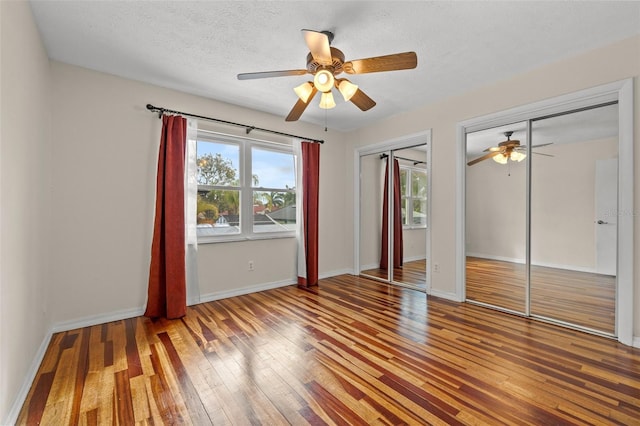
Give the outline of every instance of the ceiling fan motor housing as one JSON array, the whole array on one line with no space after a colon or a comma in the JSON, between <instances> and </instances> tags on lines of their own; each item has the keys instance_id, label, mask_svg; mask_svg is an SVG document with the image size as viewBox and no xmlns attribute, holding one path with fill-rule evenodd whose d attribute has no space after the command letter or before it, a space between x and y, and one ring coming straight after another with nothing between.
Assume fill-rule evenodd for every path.
<instances>
[{"instance_id":1,"label":"ceiling fan motor housing","mask_svg":"<svg viewBox=\"0 0 640 426\"><path fill-rule=\"evenodd\" d=\"M326 69L330 71L335 75L337 75L343 71L343 65L345 61L345 57L342 51L334 47L330 47L331 54L332 58L332 65L324 66L318 63L313 57L310 52L307 56L307 69L309 73L314 74L321 69Z\"/></svg>"}]
</instances>

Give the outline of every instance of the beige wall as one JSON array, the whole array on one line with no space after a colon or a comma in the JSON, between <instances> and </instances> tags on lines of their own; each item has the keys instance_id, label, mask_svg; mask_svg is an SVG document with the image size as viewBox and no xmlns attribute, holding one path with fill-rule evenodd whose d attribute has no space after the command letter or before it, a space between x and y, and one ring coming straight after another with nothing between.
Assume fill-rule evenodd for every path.
<instances>
[{"instance_id":1,"label":"beige wall","mask_svg":"<svg viewBox=\"0 0 640 426\"><path fill-rule=\"evenodd\" d=\"M617 158L617 139L609 139L567 144L556 144L543 148L545 153L556 157L535 156L532 170L532 263L536 265L551 266L593 272L596 267L596 246L594 225L595 211L595 166L597 159ZM469 255L515 261L524 263L526 244L526 162L499 165L493 161L484 161L466 168L466 250Z\"/></svg>"},{"instance_id":2,"label":"beige wall","mask_svg":"<svg viewBox=\"0 0 640 426\"><path fill-rule=\"evenodd\" d=\"M51 283L48 272L50 244L49 231L51 224L50 194L51 190L50 169L50 71L47 57L32 18L27 2L4 2L0 3L0 91L1 95L0 134L0 424L5 424L12 409L15 413L20 407L13 406L19 394L28 391L26 379L36 366L32 364L48 332L50 304L47 299Z\"/></svg>"},{"instance_id":3,"label":"beige wall","mask_svg":"<svg viewBox=\"0 0 640 426\"><path fill-rule=\"evenodd\" d=\"M441 272L432 274L432 289L437 293L453 295L455 291L456 273L455 223L456 205L456 124L468 119L611 82L631 77L635 77L635 170L640 162L640 122L637 111L640 111L640 85L637 78L640 74L640 38L638 36L519 75L511 79L494 83L468 93L392 117L367 128L354 132L350 139L353 148L396 138L432 128L432 252L431 256L434 263L439 263ZM635 221L635 307L640 306L640 215L635 214ZM640 310L635 308L634 336L640 335ZM635 199L637 204L640 199L640 175L636 173L635 182ZM353 158L347 158L344 166L352 169ZM349 170L349 179L353 177L353 170Z\"/></svg>"},{"instance_id":4,"label":"beige wall","mask_svg":"<svg viewBox=\"0 0 640 426\"><path fill-rule=\"evenodd\" d=\"M334 132L324 132L321 128L302 123L288 124L281 117L257 112L186 94L55 62L52 66L53 86L53 196L51 213L54 224L53 239L56 249L52 254L52 284L56 290L51 294L52 321L59 323L115 313L135 312L145 305L154 207L156 165L161 123L156 115L145 110L146 103L178 110L326 140L321 149L320 224L323 230L320 234L319 270L321 275L352 269L351 248L343 243L342 235L345 231L344 171L334 160L344 158L344 135ZM253 288L265 284L293 283L296 276L295 238L268 241L203 244L198 247L200 292L207 298ZM227 127L223 131L244 134L244 129ZM256 132L252 136L268 140L269 135ZM254 260L255 271L248 271L248 260Z\"/></svg>"},{"instance_id":5,"label":"beige wall","mask_svg":"<svg viewBox=\"0 0 640 426\"><path fill-rule=\"evenodd\" d=\"M555 156L554 158L544 157L536 157L532 167L531 254L532 264L595 272L596 270L596 204L595 194L596 178L596 161L606 159L617 158L618 139L588 141L563 145L559 144L546 147L545 152Z\"/></svg>"},{"instance_id":6,"label":"beige wall","mask_svg":"<svg viewBox=\"0 0 640 426\"><path fill-rule=\"evenodd\" d=\"M466 250L469 255L505 260L524 261L526 245L526 162L516 163L512 162L508 165L500 165L488 159L472 166L468 166L466 170Z\"/></svg>"}]
</instances>

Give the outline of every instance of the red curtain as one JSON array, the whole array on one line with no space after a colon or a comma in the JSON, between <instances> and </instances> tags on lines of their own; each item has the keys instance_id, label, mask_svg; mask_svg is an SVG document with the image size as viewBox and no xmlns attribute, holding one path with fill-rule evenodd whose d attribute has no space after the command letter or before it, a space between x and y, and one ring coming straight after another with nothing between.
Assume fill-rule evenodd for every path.
<instances>
[{"instance_id":1,"label":"red curtain","mask_svg":"<svg viewBox=\"0 0 640 426\"><path fill-rule=\"evenodd\" d=\"M302 142L301 145L302 159L303 199L302 201L303 209L302 215L303 219L303 230L304 248L306 268L306 276L298 276L298 287L307 288L318 285L318 215L319 193L319 171L320 145L316 143Z\"/></svg>"},{"instance_id":2,"label":"red curtain","mask_svg":"<svg viewBox=\"0 0 640 426\"><path fill-rule=\"evenodd\" d=\"M156 204L149 279L147 308L144 315L153 318L164 317L171 319L183 317L186 313L185 229L184 198L184 177L187 121L184 117L164 115L159 151L156 194Z\"/></svg>"},{"instance_id":3,"label":"red curtain","mask_svg":"<svg viewBox=\"0 0 640 426\"><path fill-rule=\"evenodd\" d=\"M393 268L401 268L403 263L403 247L402 224L401 198L400 177L400 169L398 160L394 160L393 181L394 181L393 196ZM380 263L380 269L388 269L388 224L389 220L388 215L389 207L388 209L389 163L387 160L387 165L385 173L383 201L383 216L381 256Z\"/></svg>"}]
</instances>

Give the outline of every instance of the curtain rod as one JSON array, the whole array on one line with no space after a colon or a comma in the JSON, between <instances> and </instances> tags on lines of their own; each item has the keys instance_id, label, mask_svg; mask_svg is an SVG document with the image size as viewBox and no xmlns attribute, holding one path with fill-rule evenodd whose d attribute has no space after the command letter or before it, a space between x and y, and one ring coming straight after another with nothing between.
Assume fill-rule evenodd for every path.
<instances>
[{"instance_id":1,"label":"curtain rod","mask_svg":"<svg viewBox=\"0 0 640 426\"><path fill-rule=\"evenodd\" d=\"M407 161L413 162L413 165L422 164L426 164L426 161L421 161L413 159L396 156L394 154L394 158ZM386 154L381 154L380 157L382 159L388 158L388 155Z\"/></svg>"},{"instance_id":2,"label":"curtain rod","mask_svg":"<svg viewBox=\"0 0 640 426\"><path fill-rule=\"evenodd\" d=\"M245 128L247 134L254 130L256 130L279 135L284 136L292 137L306 141L323 144L325 140L314 139L268 129L238 123L194 114L154 106L147 103L146 107L150 112L159 112L159 118L161 118L164 113L176 114L216 122Z\"/></svg>"}]
</instances>

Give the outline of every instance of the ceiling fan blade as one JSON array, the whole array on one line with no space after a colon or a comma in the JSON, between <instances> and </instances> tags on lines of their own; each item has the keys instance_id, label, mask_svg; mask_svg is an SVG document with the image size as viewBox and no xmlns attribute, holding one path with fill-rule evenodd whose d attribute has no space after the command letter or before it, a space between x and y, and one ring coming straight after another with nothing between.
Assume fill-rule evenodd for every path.
<instances>
[{"instance_id":1,"label":"ceiling fan blade","mask_svg":"<svg viewBox=\"0 0 640 426\"><path fill-rule=\"evenodd\" d=\"M532 148L542 147L545 146L551 145L554 143L547 143L543 144L533 145ZM520 145L519 148L525 148L528 146L526 145Z\"/></svg>"},{"instance_id":2,"label":"ceiling fan blade","mask_svg":"<svg viewBox=\"0 0 640 426\"><path fill-rule=\"evenodd\" d=\"M306 43L313 58L321 65L331 65L333 62L331 54L329 37L325 33L303 29L302 31Z\"/></svg>"},{"instance_id":3,"label":"ceiling fan blade","mask_svg":"<svg viewBox=\"0 0 640 426\"><path fill-rule=\"evenodd\" d=\"M237 75L238 80L243 80L256 79L276 77L288 76L292 76L303 75L307 73L307 70L298 69L300 70L292 70L272 71L262 72L246 73L242 73Z\"/></svg>"},{"instance_id":4,"label":"ceiling fan blade","mask_svg":"<svg viewBox=\"0 0 640 426\"><path fill-rule=\"evenodd\" d=\"M411 69L416 68L417 64L417 56L415 52L405 52L390 55L367 58L345 62L343 68L346 73L353 74L360 74L378 72Z\"/></svg>"},{"instance_id":5,"label":"ceiling fan blade","mask_svg":"<svg viewBox=\"0 0 640 426\"><path fill-rule=\"evenodd\" d=\"M501 152L497 151L495 152L491 152L487 154L473 160L467 163L468 166L471 166L478 163L482 161L502 154Z\"/></svg>"},{"instance_id":6,"label":"ceiling fan blade","mask_svg":"<svg viewBox=\"0 0 640 426\"><path fill-rule=\"evenodd\" d=\"M554 155L548 154L532 151L533 154L545 156L551 157L555 157Z\"/></svg>"},{"instance_id":7,"label":"ceiling fan blade","mask_svg":"<svg viewBox=\"0 0 640 426\"><path fill-rule=\"evenodd\" d=\"M317 90L314 86L307 102L305 102L298 98L298 100L288 115L285 119L285 121L297 121L305 110L317 92Z\"/></svg>"},{"instance_id":8,"label":"ceiling fan blade","mask_svg":"<svg viewBox=\"0 0 640 426\"><path fill-rule=\"evenodd\" d=\"M361 90L359 88L351 98L350 101L363 111L366 111L372 108L376 105L376 102L374 101Z\"/></svg>"}]
</instances>

